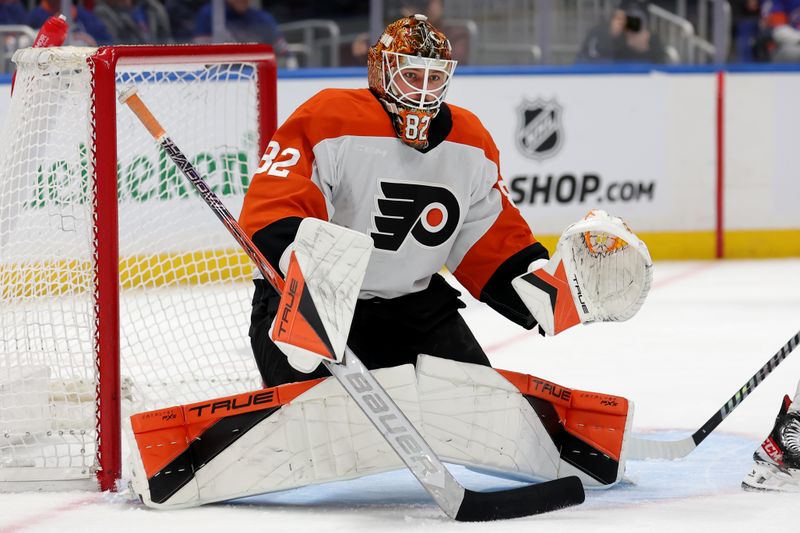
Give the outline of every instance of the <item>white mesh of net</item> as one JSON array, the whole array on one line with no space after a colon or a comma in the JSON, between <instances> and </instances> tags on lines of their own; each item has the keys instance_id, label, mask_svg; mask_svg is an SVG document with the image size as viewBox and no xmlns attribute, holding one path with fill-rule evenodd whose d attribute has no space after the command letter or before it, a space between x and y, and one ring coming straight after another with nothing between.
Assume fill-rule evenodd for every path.
<instances>
[{"instance_id":1,"label":"white mesh of net","mask_svg":"<svg viewBox=\"0 0 800 533\"><path fill-rule=\"evenodd\" d=\"M17 55L18 76L0 147L0 439L0 480L22 476L15 467L33 466L67 471L66 475L89 475L95 466L95 345L93 205L95 201L93 175L92 70L92 49L63 48L55 51L28 50ZM202 400L257 388L261 385L248 341L252 267L236 243L128 109L117 105L121 374L126 385L124 409L141 410ZM225 63L206 65L154 65L117 68L117 89L133 84L172 137L236 217L258 156L255 72L251 65Z\"/></svg>"}]
</instances>

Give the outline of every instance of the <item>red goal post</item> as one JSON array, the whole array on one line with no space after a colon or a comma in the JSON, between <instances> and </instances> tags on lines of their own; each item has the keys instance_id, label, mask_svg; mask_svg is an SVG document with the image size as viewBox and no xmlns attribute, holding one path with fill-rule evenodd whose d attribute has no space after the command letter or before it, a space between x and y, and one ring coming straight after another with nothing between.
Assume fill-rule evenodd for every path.
<instances>
[{"instance_id":1,"label":"red goal post","mask_svg":"<svg viewBox=\"0 0 800 533\"><path fill-rule=\"evenodd\" d=\"M250 266L210 212L175 178L176 170L117 100L118 89L134 84L155 108L234 212L276 126L276 61L270 46L254 44L130 46L20 50L14 57L19 71L0 150L0 282L0 490L31 486L70 487L94 477L102 490L112 490L122 473L122 399L130 410L171 405L257 388L259 377L247 341Z\"/></svg>"}]
</instances>

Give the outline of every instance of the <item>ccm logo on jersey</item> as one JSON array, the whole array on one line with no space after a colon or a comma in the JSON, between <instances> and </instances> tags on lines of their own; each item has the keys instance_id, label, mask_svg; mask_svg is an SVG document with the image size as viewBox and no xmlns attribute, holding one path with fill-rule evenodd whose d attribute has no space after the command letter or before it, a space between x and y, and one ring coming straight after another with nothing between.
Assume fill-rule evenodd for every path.
<instances>
[{"instance_id":1,"label":"ccm logo on jersey","mask_svg":"<svg viewBox=\"0 0 800 533\"><path fill-rule=\"evenodd\" d=\"M376 197L376 211L373 215L373 225L374 231L370 234L377 249L397 252L410 234L420 245L431 248L439 246L447 241L453 234L458 225L460 217L460 208L458 200L452 192L444 187L425 184L402 182L380 181L378 185L381 193Z\"/></svg>"}]
</instances>

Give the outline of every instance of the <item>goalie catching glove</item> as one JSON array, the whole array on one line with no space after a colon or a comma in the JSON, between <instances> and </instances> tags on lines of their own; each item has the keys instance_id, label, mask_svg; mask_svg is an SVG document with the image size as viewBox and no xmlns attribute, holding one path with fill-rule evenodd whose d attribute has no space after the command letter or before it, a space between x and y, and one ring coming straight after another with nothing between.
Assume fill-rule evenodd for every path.
<instances>
[{"instance_id":1,"label":"goalie catching glove","mask_svg":"<svg viewBox=\"0 0 800 533\"><path fill-rule=\"evenodd\" d=\"M338 362L342 360L358 296L366 271L373 244L371 238L359 232L314 218L305 218L300 224L294 241L285 255L288 259L285 283L278 310L271 327L271 339L287 357L291 366L300 372L309 373L314 371L323 359Z\"/></svg>"},{"instance_id":2,"label":"goalie catching glove","mask_svg":"<svg viewBox=\"0 0 800 533\"><path fill-rule=\"evenodd\" d=\"M601 210L592 210L582 220L569 226L560 237L554 254L550 260L539 260L533 263L529 272L513 279L511 284L546 335L555 335L577 324L604 321L625 321L637 313L648 294L652 279L652 261L647 247L620 218L611 216Z\"/></svg>"}]
</instances>

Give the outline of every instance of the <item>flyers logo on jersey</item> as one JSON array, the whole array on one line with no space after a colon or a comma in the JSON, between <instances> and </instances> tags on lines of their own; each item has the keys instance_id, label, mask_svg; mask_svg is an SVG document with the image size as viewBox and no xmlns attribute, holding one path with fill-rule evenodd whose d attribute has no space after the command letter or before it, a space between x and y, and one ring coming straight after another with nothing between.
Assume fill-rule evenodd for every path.
<instances>
[{"instance_id":1,"label":"flyers logo on jersey","mask_svg":"<svg viewBox=\"0 0 800 533\"><path fill-rule=\"evenodd\" d=\"M374 231L370 234L377 249L392 251L398 251L409 235L422 246L432 248L439 246L447 241L453 234L460 220L460 208L458 200L452 192L444 187L425 184L402 182L381 181L379 183L380 193L376 199L376 210L373 214L373 225Z\"/></svg>"}]
</instances>

